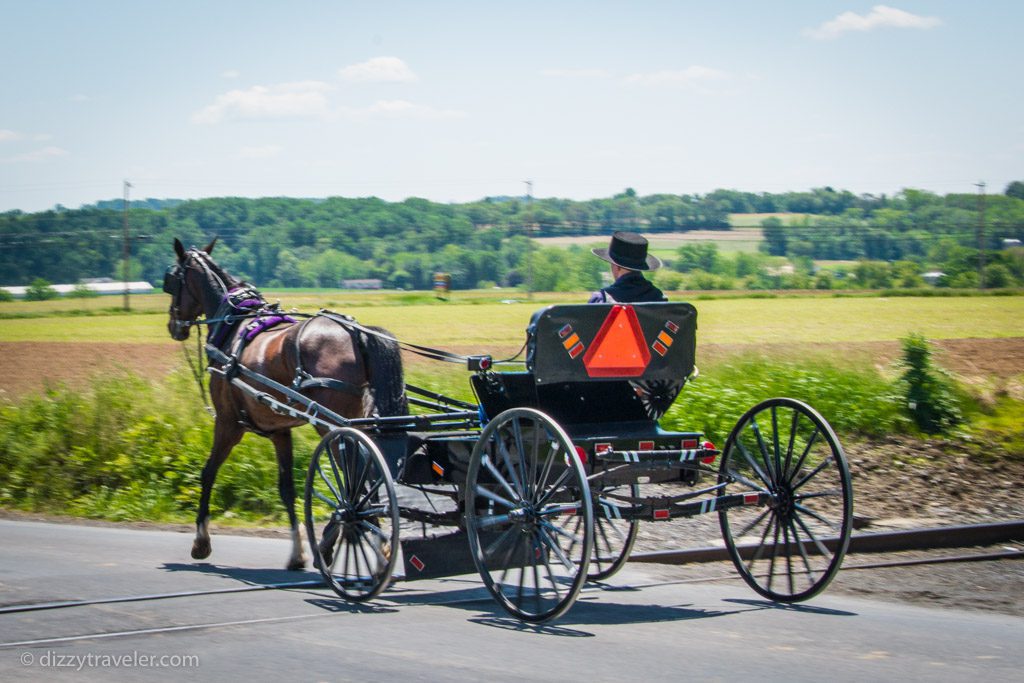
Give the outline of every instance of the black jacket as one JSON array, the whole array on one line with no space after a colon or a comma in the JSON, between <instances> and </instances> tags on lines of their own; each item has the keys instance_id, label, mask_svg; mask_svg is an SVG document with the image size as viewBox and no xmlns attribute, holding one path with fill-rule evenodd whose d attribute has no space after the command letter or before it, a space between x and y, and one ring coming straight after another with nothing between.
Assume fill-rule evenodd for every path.
<instances>
[{"instance_id":1,"label":"black jacket","mask_svg":"<svg viewBox=\"0 0 1024 683\"><path fill-rule=\"evenodd\" d=\"M638 271L630 271L620 277L611 285L593 293L588 303L627 303L650 302L662 302L667 301L667 297L656 287L643 277L642 273Z\"/></svg>"}]
</instances>

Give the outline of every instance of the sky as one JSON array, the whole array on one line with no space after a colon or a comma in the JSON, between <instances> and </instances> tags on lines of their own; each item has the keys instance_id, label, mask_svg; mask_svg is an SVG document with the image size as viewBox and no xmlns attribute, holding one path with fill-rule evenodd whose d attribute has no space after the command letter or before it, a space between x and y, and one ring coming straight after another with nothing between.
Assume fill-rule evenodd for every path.
<instances>
[{"instance_id":1,"label":"sky","mask_svg":"<svg viewBox=\"0 0 1024 683\"><path fill-rule=\"evenodd\" d=\"M890 0L891 5L854 0L558 2L230 1L0 0L0 210L36 211L121 197L127 179L132 198L377 196L395 202L411 196L458 203L499 195L533 195L582 199L612 196L630 186L642 195L705 193L720 187L756 192L802 191L825 185L858 193L891 194L908 187L941 193L974 192L980 180L994 193L1024 176L1024 42L1019 37L1024 1Z\"/></svg>"}]
</instances>

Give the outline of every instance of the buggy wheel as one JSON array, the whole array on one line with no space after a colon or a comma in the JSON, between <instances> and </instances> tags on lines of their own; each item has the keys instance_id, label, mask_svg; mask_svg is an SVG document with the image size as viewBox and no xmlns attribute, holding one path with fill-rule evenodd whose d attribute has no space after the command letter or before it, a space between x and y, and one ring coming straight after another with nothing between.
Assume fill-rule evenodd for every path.
<instances>
[{"instance_id":1,"label":"buggy wheel","mask_svg":"<svg viewBox=\"0 0 1024 683\"><path fill-rule=\"evenodd\" d=\"M639 521L623 519L620 510L630 506L612 497L616 495L627 495L632 498L639 498L639 486L635 484L624 484L591 490L591 494L594 499L594 550L592 554L587 578L591 581L603 581L616 574L627 561L637 537Z\"/></svg>"},{"instance_id":2,"label":"buggy wheel","mask_svg":"<svg viewBox=\"0 0 1024 683\"><path fill-rule=\"evenodd\" d=\"M756 592L774 601L793 602L809 599L825 588L838 571L849 543L853 512L852 487L844 451L829 424L810 406L790 398L772 398L753 407L740 419L728 437L719 467L719 484L726 485L721 495L746 493L752 503L718 510L725 544L740 575Z\"/></svg>"},{"instance_id":3,"label":"buggy wheel","mask_svg":"<svg viewBox=\"0 0 1024 683\"><path fill-rule=\"evenodd\" d=\"M471 552L480 575L491 594L510 614L526 622L543 622L560 616L571 607L586 579L593 548L593 514L589 488L582 463L567 435L551 418L532 408L515 408L501 413L485 427L471 455L467 476L466 522Z\"/></svg>"},{"instance_id":4,"label":"buggy wheel","mask_svg":"<svg viewBox=\"0 0 1024 683\"><path fill-rule=\"evenodd\" d=\"M328 585L342 598L358 602L371 599L387 587L397 559L399 535L399 511L391 473L379 449L367 435L353 428L338 428L323 437L312 456L307 474L305 492L305 524L313 561Z\"/></svg>"}]
</instances>

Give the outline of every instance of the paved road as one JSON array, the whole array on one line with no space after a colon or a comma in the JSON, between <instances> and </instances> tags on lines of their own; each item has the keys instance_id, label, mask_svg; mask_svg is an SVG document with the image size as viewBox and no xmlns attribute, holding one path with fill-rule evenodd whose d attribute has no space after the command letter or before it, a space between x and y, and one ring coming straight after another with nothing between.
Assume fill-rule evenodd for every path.
<instances>
[{"instance_id":1,"label":"paved road","mask_svg":"<svg viewBox=\"0 0 1024 683\"><path fill-rule=\"evenodd\" d=\"M1024 661L1024 618L933 609L825 595L803 606L781 607L762 600L739 581L716 585L666 582L650 568L632 566L614 579L615 587L587 589L571 611L552 626L528 627L503 616L475 577L399 584L370 606L349 605L324 588L254 590L0 614L0 680L134 680L145 679L402 681L409 680L561 681L728 680L752 676L768 680L893 680L899 678L960 681L982 675L986 681L1019 680ZM190 538L186 534L0 520L0 607L185 592L226 590L316 579L316 574L280 571L289 551L285 540L216 535L210 563L194 563L188 556Z\"/></svg>"}]
</instances>

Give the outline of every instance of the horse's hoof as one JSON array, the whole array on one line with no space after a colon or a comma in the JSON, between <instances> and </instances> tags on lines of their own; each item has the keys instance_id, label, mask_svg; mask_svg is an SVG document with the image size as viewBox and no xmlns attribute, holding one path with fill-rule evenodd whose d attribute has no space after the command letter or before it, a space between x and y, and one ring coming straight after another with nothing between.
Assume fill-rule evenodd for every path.
<instances>
[{"instance_id":1,"label":"horse's hoof","mask_svg":"<svg viewBox=\"0 0 1024 683\"><path fill-rule=\"evenodd\" d=\"M297 559L293 559L288 562L286 569L289 571L299 571L305 569L306 563L304 558L299 558Z\"/></svg>"},{"instance_id":2,"label":"horse's hoof","mask_svg":"<svg viewBox=\"0 0 1024 683\"><path fill-rule=\"evenodd\" d=\"M202 560L208 558L213 550L209 540L200 541L198 539L194 541L191 552L191 558L198 560Z\"/></svg>"}]
</instances>

